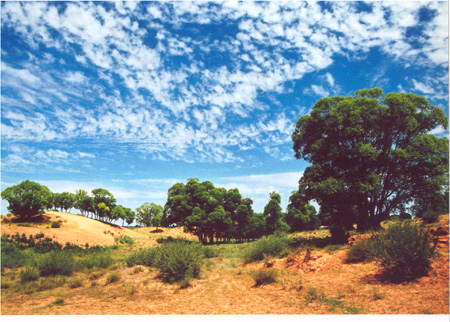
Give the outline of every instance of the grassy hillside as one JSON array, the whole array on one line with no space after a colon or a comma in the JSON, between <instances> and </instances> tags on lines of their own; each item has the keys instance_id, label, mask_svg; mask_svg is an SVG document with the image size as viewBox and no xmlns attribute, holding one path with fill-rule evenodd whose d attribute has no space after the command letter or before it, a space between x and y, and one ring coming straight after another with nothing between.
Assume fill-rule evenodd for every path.
<instances>
[{"instance_id":1,"label":"grassy hillside","mask_svg":"<svg viewBox=\"0 0 450 322\"><path fill-rule=\"evenodd\" d=\"M2 266L1 314L14 314L449 314L449 261L448 244L439 250L428 275L409 281L397 283L386 280L382 276L379 265L374 261L351 263L346 262L349 245L328 245L329 232L325 229L300 233L276 239L282 246L271 255L266 254L262 260L249 261L250 253L262 242L200 246L193 235L183 233L181 229L129 228L115 227L76 215L49 212L44 223L31 223L29 228L17 223L2 223L2 234L19 232L27 235L42 232L60 242L99 244L107 247L98 251L74 253L75 267L73 273L68 275L41 276L34 280L31 264L8 268ZM203 260L199 279L193 279L186 283L167 283L162 280L159 269L153 266L137 265L129 267L126 260L139 249L163 244L169 236L175 238L183 238L198 246L207 256ZM42 261L48 254L33 254L25 248L20 254L33 257L35 261ZM133 238L134 244L117 243L115 238L119 236L127 236ZM442 217L433 226L448 226L448 215ZM51 221L61 220L61 228L51 228ZM98 266L88 267L88 263L104 259Z\"/></svg>"}]
</instances>

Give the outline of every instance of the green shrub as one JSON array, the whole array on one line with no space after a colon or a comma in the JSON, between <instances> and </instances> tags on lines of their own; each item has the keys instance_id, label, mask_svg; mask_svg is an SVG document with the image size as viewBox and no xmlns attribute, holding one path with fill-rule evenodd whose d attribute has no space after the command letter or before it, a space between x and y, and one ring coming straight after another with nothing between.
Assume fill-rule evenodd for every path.
<instances>
[{"instance_id":1,"label":"green shrub","mask_svg":"<svg viewBox=\"0 0 450 322\"><path fill-rule=\"evenodd\" d=\"M131 237L127 236L120 236L120 238L116 238L116 242L120 242L122 244L134 245L134 241Z\"/></svg>"},{"instance_id":2,"label":"green shrub","mask_svg":"<svg viewBox=\"0 0 450 322\"><path fill-rule=\"evenodd\" d=\"M211 248L207 246L202 246L202 249L204 253L205 258L212 258L216 256L216 255L215 251Z\"/></svg>"},{"instance_id":3,"label":"green shrub","mask_svg":"<svg viewBox=\"0 0 450 322\"><path fill-rule=\"evenodd\" d=\"M133 253L126 258L126 262L128 267L132 267L136 265L142 265L147 266L149 267L154 266L155 257L157 252L157 248L150 248L148 249L144 249Z\"/></svg>"},{"instance_id":4,"label":"green shrub","mask_svg":"<svg viewBox=\"0 0 450 322\"><path fill-rule=\"evenodd\" d=\"M78 269L88 268L89 269L94 267L101 268L106 268L113 264L113 260L110 254L108 253L103 253L99 254L93 254L89 256L86 258L80 259L77 261L77 265L76 265Z\"/></svg>"},{"instance_id":5,"label":"green shrub","mask_svg":"<svg viewBox=\"0 0 450 322\"><path fill-rule=\"evenodd\" d=\"M438 221L440 216L440 213L434 210L430 209L429 208L422 216L422 218L423 222L428 223L434 223Z\"/></svg>"},{"instance_id":6,"label":"green shrub","mask_svg":"<svg viewBox=\"0 0 450 322\"><path fill-rule=\"evenodd\" d=\"M329 228L330 231L333 244L347 244L350 236L347 229L344 227L340 225L331 225Z\"/></svg>"},{"instance_id":7,"label":"green shrub","mask_svg":"<svg viewBox=\"0 0 450 322\"><path fill-rule=\"evenodd\" d=\"M44 233L37 233L35 236L36 239L39 239L44 237Z\"/></svg>"},{"instance_id":8,"label":"green shrub","mask_svg":"<svg viewBox=\"0 0 450 322\"><path fill-rule=\"evenodd\" d=\"M252 272L251 275L253 278L255 282L255 287L262 285L274 283L277 281L278 272L272 269L260 269L260 270Z\"/></svg>"},{"instance_id":9,"label":"green shrub","mask_svg":"<svg viewBox=\"0 0 450 322\"><path fill-rule=\"evenodd\" d=\"M111 273L111 274L107 276L105 285L106 285L118 282L121 278L120 274L116 272L115 272Z\"/></svg>"},{"instance_id":10,"label":"green shrub","mask_svg":"<svg viewBox=\"0 0 450 322\"><path fill-rule=\"evenodd\" d=\"M351 246L347 254L347 257L346 262L349 263L356 263L361 262L370 261L374 259L374 255L372 249L372 240L370 239L364 239L360 241Z\"/></svg>"},{"instance_id":11,"label":"green shrub","mask_svg":"<svg viewBox=\"0 0 450 322\"><path fill-rule=\"evenodd\" d=\"M273 257L286 255L288 246L286 241L282 238L274 238L276 237L266 238L264 237L253 244L251 248L245 253L244 257L244 261L247 263L261 261L267 256L273 256Z\"/></svg>"},{"instance_id":12,"label":"green shrub","mask_svg":"<svg viewBox=\"0 0 450 322\"><path fill-rule=\"evenodd\" d=\"M435 245L432 243L433 239L428 230L424 227L417 225L412 225L408 222L406 223L390 225L385 233L381 233L374 238L372 244L372 252L374 256L392 277L396 279L410 279L426 275L430 268L432 259L436 253Z\"/></svg>"},{"instance_id":13,"label":"green shrub","mask_svg":"<svg viewBox=\"0 0 450 322\"><path fill-rule=\"evenodd\" d=\"M35 281L39 279L40 277L40 273L38 269L34 267L26 267L24 271L23 269L20 273L20 278L21 282Z\"/></svg>"},{"instance_id":14,"label":"green shrub","mask_svg":"<svg viewBox=\"0 0 450 322\"><path fill-rule=\"evenodd\" d=\"M53 221L51 224L51 228L60 228L60 223L57 221Z\"/></svg>"},{"instance_id":15,"label":"green shrub","mask_svg":"<svg viewBox=\"0 0 450 322\"><path fill-rule=\"evenodd\" d=\"M155 261L155 265L160 271L160 275L164 282L172 283L199 277L199 276L204 255L202 249L199 247L186 242L176 241L175 242L165 243L161 246L158 249Z\"/></svg>"},{"instance_id":16,"label":"green shrub","mask_svg":"<svg viewBox=\"0 0 450 322\"><path fill-rule=\"evenodd\" d=\"M76 288L83 286L83 283L81 279L76 279L74 280L69 283L69 287L73 289Z\"/></svg>"},{"instance_id":17,"label":"green shrub","mask_svg":"<svg viewBox=\"0 0 450 322\"><path fill-rule=\"evenodd\" d=\"M22 250L17 246L13 244L9 243L1 243L1 268L13 268L22 267L28 265L32 265L35 255L31 249Z\"/></svg>"},{"instance_id":18,"label":"green shrub","mask_svg":"<svg viewBox=\"0 0 450 322\"><path fill-rule=\"evenodd\" d=\"M59 251L54 251L49 253L42 256L38 262L38 267L42 276L53 275L61 275L70 276L74 272L76 263L74 259L71 254Z\"/></svg>"}]
</instances>

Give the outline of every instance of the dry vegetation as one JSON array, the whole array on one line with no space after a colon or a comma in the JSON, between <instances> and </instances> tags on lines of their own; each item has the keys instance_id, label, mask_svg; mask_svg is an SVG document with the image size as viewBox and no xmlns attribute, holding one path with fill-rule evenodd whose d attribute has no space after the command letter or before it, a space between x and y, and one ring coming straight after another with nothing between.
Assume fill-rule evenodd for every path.
<instances>
[{"instance_id":1,"label":"dry vegetation","mask_svg":"<svg viewBox=\"0 0 450 322\"><path fill-rule=\"evenodd\" d=\"M123 258L137 249L157 245L157 240L169 237L195 239L192 235L183 233L181 229L163 229L155 232L153 228L129 229L108 225L76 215L48 212L48 221L61 220L61 228L51 229L49 223L32 224L29 228L13 223L1 223L2 234L23 233L27 235L42 232L60 242L96 245L114 245L117 236L130 236L135 241L135 245L120 245L113 254L116 263L107 269L83 269L66 278L42 277L36 283L55 284L53 289L39 290L37 284L26 291L18 291L20 269L4 269L2 273L1 313L5 315L64 314L449 314L449 257L448 244L440 248L429 275L410 282L398 283L389 282L380 277L380 269L375 262L349 264L345 263L348 247L302 247L283 258L269 258L261 262L244 264L243 256L253 243L210 245L216 256L205 260L200 279L192 280L189 285L169 284L162 282L156 269L143 266L127 267ZM272 271L276 282L256 286L252 274L258 271L265 272ZM329 235L326 230L296 234L300 236L321 239ZM435 225L448 225L448 214Z\"/></svg>"}]
</instances>

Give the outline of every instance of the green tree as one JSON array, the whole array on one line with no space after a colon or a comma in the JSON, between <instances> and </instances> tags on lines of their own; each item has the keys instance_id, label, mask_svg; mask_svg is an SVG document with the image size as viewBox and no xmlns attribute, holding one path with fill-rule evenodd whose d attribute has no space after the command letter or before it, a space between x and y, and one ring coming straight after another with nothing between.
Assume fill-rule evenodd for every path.
<instances>
[{"instance_id":1,"label":"green tree","mask_svg":"<svg viewBox=\"0 0 450 322\"><path fill-rule=\"evenodd\" d=\"M76 199L75 195L69 192L64 192L60 194L60 205L62 209L65 212L67 212L75 205Z\"/></svg>"},{"instance_id":2,"label":"green tree","mask_svg":"<svg viewBox=\"0 0 450 322\"><path fill-rule=\"evenodd\" d=\"M443 110L430 104L425 98L414 94L391 93L385 96L380 88L358 90L353 96L324 98L315 103L310 114L299 118L292 136L296 158L303 158L312 164L305 171L300 183L305 185L308 198L318 202L325 214L329 213L332 225L348 228L356 221L359 230L378 228L381 221L388 218L391 213L406 206L425 193L441 191L448 175L448 139L426 134L440 125L447 128L448 121Z\"/></svg>"},{"instance_id":3,"label":"green tree","mask_svg":"<svg viewBox=\"0 0 450 322\"><path fill-rule=\"evenodd\" d=\"M146 202L136 209L136 221L141 225L147 226L148 227L152 226L152 220L154 217L163 213L163 208L162 206L151 203Z\"/></svg>"},{"instance_id":4,"label":"green tree","mask_svg":"<svg viewBox=\"0 0 450 322\"><path fill-rule=\"evenodd\" d=\"M128 225L132 224L135 219L136 216L134 211L133 211L129 208L125 208L126 215L125 220L126 221Z\"/></svg>"},{"instance_id":5,"label":"green tree","mask_svg":"<svg viewBox=\"0 0 450 322\"><path fill-rule=\"evenodd\" d=\"M314 230L320 228L320 221L316 213L316 209L309 202L308 198L306 197L302 188L298 191L293 191L289 199L289 203L287 207L287 213L285 218L286 222L291 228L291 232L301 231L306 230Z\"/></svg>"},{"instance_id":6,"label":"green tree","mask_svg":"<svg viewBox=\"0 0 450 322\"><path fill-rule=\"evenodd\" d=\"M94 209L94 211L97 216L97 217L104 218L110 218L112 209L116 206L116 200L113 195L113 194L108 191L108 190L100 188L99 188L92 190ZM105 205L100 209L99 205L103 203Z\"/></svg>"},{"instance_id":7,"label":"green tree","mask_svg":"<svg viewBox=\"0 0 450 322\"><path fill-rule=\"evenodd\" d=\"M125 208L120 205L118 205L112 209L111 214L111 219L113 220L117 220L122 219L124 223L127 215Z\"/></svg>"},{"instance_id":8,"label":"green tree","mask_svg":"<svg viewBox=\"0 0 450 322\"><path fill-rule=\"evenodd\" d=\"M36 215L43 213L48 207L52 195L48 188L32 181L26 180L17 185L7 188L1 193L1 197L9 203L7 209L21 219L27 220Z\"/></svg>"},{"instance_id":9,"label":"green tree","mask_svg":"<svg viewBox=\"0 0 450 322\"><path fill-rule=\"evenodd\" d=\"M281 201L281 196L275 192L269 193L270 199L264 209L264 213L263 213L266 218L266 233L269 235L274 233L277 231L285 232L290 230L290 228L285 221L281 206L280 207Z\"/></svg>"}]
</instances>

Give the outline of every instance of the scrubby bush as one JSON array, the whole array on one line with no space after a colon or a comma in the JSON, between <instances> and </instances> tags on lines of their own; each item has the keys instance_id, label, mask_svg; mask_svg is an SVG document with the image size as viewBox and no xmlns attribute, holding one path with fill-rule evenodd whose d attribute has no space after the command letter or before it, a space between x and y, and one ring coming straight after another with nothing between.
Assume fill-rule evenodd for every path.
<instances>
[{"instance_id":1,"label":"scrubby bush","mask_svg":"<svg viewBox=\"0 0 450 322\"><path fill-rule=\"evenodd\" d=\"M431 266L432 259L436 253L436 249L428 229L422 226L412 224L408 222L406 223L390 225L385 233L382 233L372 240L371 247L373 255L393 278L398 279L409 279L419 277L427 274Z\"/></svg>"},{"instance_id":2,"label":"scrubby bush","mask_svg":"<svg viewBox=\"0 0 450 322\"><path fill-rule=\"evenodd\" d=\"M347 257L346 262L349 263L354 263L361 262L370 261L374 259L374 255L372 249L372 240L370 239L364 239L360 241L351 246L347 254Z\"/></svg>"},{"instance_id":3,"label":"scrubby bush","mask_svg":"<svg viewBox=\"0 0 450 322\"><path fill-rule=\"evenodd\" d=\"M42 276L53 275L61 275L70 276L74 272L76 265L75 260L70 253L54 251L49 253L42 256L38 262L38 267Z\"/></svg>"},{"instance_id":4,"label":"scrubby bush","mask_svg":"<svg viewBox=\"0 0 450 322\"><path fill-rule=\"evenodd\" d=\"M440 216L440 213L432 209L428 209L422 216L422 218L423 222L428 223L434 223L438 221Z\"/></svg>"},{"instance_id":5,"label":"scrubby bush","mask_svg":"<svg viewBox=\"0 0 450 322\"><path fill-rule=\"evenodd\" d=\"M333 244L345 244L347 243L350 236L347 229L344 226L340 225L331 225L329 228L331 235Z\"/></svg>"},{"instance_id":6,"label":"scrubby bush","mask_svg":"<svg viewBox=\"0 0 450 322\"><path fill-rule=\"evenodd\" d=\"M155 259L157 251L157 248L150 248L148 249L144 249L133 253L126 258L126 262L128 267L132 267L136 265L142 265L147 266L149 267L154 266Z\"/></svg>"},{"instance_id":7,"label":"scrubby bush","mask_svg":"<svg viewBox=\"0 0 450 322\"><path fill-rule=\"evenodd\" d=\"M261 270L253 271L251 274L255 282L255 287L262 285L274 283L277 281L278 272L276 270L270 269L259 269Z\"/></svg>"},{"instance_id":8,"label":"scrubby bush","mask_svg":"<svg viewBox=\"0 0 450 322\"><path fill-rule=\"evenodd\" d=\"M13 268L22 267L27 265L32 264L34 257L34 253L30 250L21 250L20 247L14 244L1 242L1 268Z\"/></svg>"},{"instance_id":9,"label":"scrubby bush","mask_svg":"<svg viewBox=\"0 0 450 322\"><path fill-rule=\"evenodd\" d=\"M273 237L269 238L263 238L254 243L250 249L246 252L244 256L244 260L246 263L255 262L263 260L267 256L273 256L273 257L286 255L288 251L288 245L284 238L276 238Z\"/></svg>"},{"instance_id":10,"label":"scrubby bush","mask_svg":"<svg viewBox=\"0 0 450 322\"><path fill-rule=\"evenodd\" d=\"M155 261L155 265L160 271L160 275L164 282L172 283L176 282L187 281L193 278L199 278L201 267L204 254L200 247L192 244L179 241L169 243L165 243L158 248L157 255Z\"/></svg>"},{"instance_id":11,"label":"scrubby bush","mask_svg":"<svg viewBox=\"0 0 450 322\"><path fill-rule=\"evenodd\" d=\"M51 224L51 228L60 228L60 223L57 221L53 221Z\"/></svg>"},{"instance_id":12,"label":"scrubby bush","mask_svg":"<svg viewBox=\"0 0 450 322\"><path fill-rule=\"evenodd\" d=\"M40 274L39 270L34 267L26 267L25 269L20 272L20 278L21 282L35 281L39 279L40 278Z\"/></svg>"},{"instance_id":13,"label":"scrubby bush","mask_svg":"<svg viewBox=\"0 0 450 322\"><path fill-rule=\"evenodd\" d=\"M120 236L120 238L115 237L115 241L121 243L119 244L123 244L134 245L134 241L131 237L127 236Z\"/></svg>"},{"instance_id":14,"label":"scrubby bush","mask_svg":"<svg viewBox=\"0 0 450 322\"><path fill-rule=\"evenodd\" d=\"M212 258L216 256L216 255L215 251L211 248L207 246L202 246L202 249L204 253L205 258Z\"/></svg>"},{"instance_id":15,"label":"scrubby bush","mask_svg":"<svg viewBox=\"0 0 450 322\"><path fill-rule=\"evenodd\" d=\"M101 253L99 254L91 255L85 258L79 259L77 262L77 268L81 269L86 268L90 269L91 268L95 267L100 268L106 268L113 264L113 260L110 254L108 253Z\"/></svg>"},{"instance_id":16,"label":"scrubby bush","mask_svg":"<svg viewBox=\"0 0 450 322\"><path fill-rule=\"evenodd\" d=\"M116 272L115 272L111 273L111 274L107 276L105 285L106 285L118 282L121 278L120 274Z\"/></svg>"}]
</instances>

